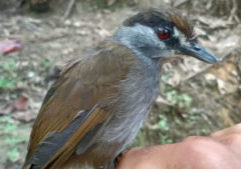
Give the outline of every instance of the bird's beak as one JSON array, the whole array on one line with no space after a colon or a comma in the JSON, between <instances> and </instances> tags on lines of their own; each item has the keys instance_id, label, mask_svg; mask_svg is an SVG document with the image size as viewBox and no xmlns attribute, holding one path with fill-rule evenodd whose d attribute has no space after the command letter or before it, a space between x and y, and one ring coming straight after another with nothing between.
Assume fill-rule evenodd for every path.
<instances>
[{"instance_id":1,"label":"bird's beak","mask_svg":"<svg viewBox=\"0 0 241 169\"><path fill-rule=\"evenodd\" d=\"M223 60L218 58L217 57L203 47L198 44L194 42L191 42L189 46L181 46L179 50L180 50L181 53L187 55L192 56L198 59L211 64L217 63Z\"/></svg>"}]
</instances>

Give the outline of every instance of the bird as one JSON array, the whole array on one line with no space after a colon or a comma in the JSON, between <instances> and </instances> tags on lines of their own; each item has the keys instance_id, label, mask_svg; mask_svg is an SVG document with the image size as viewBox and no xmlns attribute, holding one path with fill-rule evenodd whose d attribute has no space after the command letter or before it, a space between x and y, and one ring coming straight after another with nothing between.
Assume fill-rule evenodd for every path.
<instances>
[{"instance_id":1,"label":"bird","mask_svg":"<svg viewBox=\"0 0 241 169\"><path fill-rule=\"evenodd\" d=\"M213 64L221 60L197 42L193 27L188 20L175 11L154 8L150 8L139 12L125 20L112 36L101 42L84 55L74 58L65 65L52 87L48 90L33 126L30 138L26 157L22 169L115 169L115 158L129 146L131 145L144 121L147 117L151 107L158 95L159 91L162 62L177 55L191 56L208 63Z\"/></svg>"}]
</instances>

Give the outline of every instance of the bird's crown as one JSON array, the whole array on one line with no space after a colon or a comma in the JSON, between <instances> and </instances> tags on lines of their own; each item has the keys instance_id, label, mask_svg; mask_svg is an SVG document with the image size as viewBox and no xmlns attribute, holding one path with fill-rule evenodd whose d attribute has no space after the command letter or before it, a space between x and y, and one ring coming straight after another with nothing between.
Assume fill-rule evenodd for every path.
<instances>
[{"instance_id":1,"label":"bird's crown","mask_svg":"<svg viewBox=\"0 0 241 169\"><path fill-rule=\"evenodd\" d=\"M154 27L158 27L164 25L174 26L178 28L178 30L182 32L186 37L186 38L190 40L194 40L195 38L193 27L187 19L179 14L178 12L174 12L173 10L151 8L151 9L146 10L135 15L127 19L123 24L125 26L134 26L135 24L139 24L147 26L154 28Z\"/></svg>"}]
</instances>

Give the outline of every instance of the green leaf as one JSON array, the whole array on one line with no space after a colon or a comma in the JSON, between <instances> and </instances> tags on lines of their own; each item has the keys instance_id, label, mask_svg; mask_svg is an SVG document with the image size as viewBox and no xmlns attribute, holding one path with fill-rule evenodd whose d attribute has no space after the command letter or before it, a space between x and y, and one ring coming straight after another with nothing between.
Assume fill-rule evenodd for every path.
<instances>
[{"instance_id":1,"label":"green leaf","mask_svg":"<svg viewBox=\"0 0 241 169\"><path fill-rule=\"evenodd\" d=\"M0 77L0 88L4 88L2 89L6 88L10 89L8 88L13 88L15 85L15 81L11 80L9 80L5 77L1 76L3 77Z\"/></svg>"},{"instance_id":2,"label":"green leaf","mask_svg":"<svg viewBox=\"0 0 241 169\"><path fill-rule=\"evenodd\" d=\"M47 68L50 67L51 63L50 60L45 58L41 63L41 65L43 68Z\"/></svg>"},{"instance_id":3,"label":"green leaf","mask_svg":"<svg viewBox=\"0 0 241 169\"><path fill-rule=\"evenodd\" d=\"M11 151L7 153L7 155L10 161L12 162L16 162L20 157L20 153L17 147L14 147Z\"/></svg>"},{"instance_id":4,"label":"green leaf","mask_svg":"<svg viewBox=\"0 0 241 169\"><path fill-rule=\"evenodd\" d=\"M170 130L169 129L167 122L167 119L164 118L160 120L158 124L158 127L163 130L166 131Z\"/></svg>"},{"instance_id":5,"label":"green leaf","mask_svg":"<svg viewBox=\"0 0 241 169\"><path fill-rule=\"evenodd\" d=\"M8 71L13 70L15 67L15 63L14 59L9 59L6 64L4 64L3 68Z\"/></svg>"}]
</instances>

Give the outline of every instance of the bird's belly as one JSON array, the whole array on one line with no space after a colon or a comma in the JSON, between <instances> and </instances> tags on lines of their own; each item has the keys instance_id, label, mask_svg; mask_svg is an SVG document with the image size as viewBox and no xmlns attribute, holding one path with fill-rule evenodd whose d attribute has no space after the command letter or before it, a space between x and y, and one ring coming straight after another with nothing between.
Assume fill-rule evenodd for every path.
<instances>
[{"instance_id":1,"label":"bird's belly","mask_svg":"<svg viewBox=\"0 0 241 169\"><path fill-rule=\"evenodd\" d=\"M103 131L103 134L100 139L106 143L118 142L119 143L121 142L122 144L125 143L125 145L132 141L135 137L147 115L149 111L150 107L151 104L145 104L147 105L143 105L136 107L137 108L133 111L137 113L129 112L125 112L127 113L122 115L124 116L114 116L110 123L107 125Z\"/></svg>"},{"instance_id":2,"label":"bird's belly","mask_svg":"<svg viewBox=\"0 0 241 169\"><path fill-rule=\"evenodd\" d=\"M97 145L98 145L95 150L100 153L104 150L107 155L109 154L113 157L117 156L120 152L124 151L127 147L131 145L148 114L152 104L156 97L156 94L151 94L149 95L141 95L137 97L136 98L136 103L130 101L130 102L127 101L125 107L123 104L123 108L116 108L121 111L119 112L113 112L113 115L111 119L106 125L102 132L97 140Z\"/></svg>"}]
</instances>

